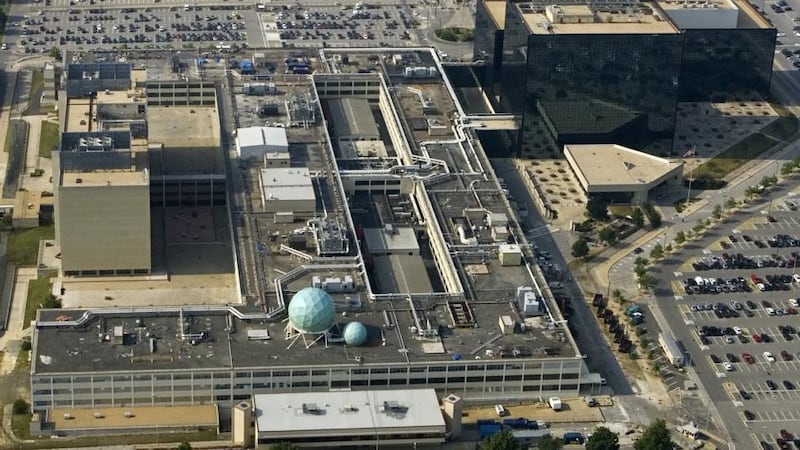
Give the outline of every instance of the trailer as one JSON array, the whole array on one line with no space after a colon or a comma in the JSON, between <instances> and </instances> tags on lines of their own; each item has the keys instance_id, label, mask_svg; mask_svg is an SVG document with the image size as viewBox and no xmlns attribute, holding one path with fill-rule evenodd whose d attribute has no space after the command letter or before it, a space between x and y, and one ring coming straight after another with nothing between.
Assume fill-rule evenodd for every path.
<instances>
[{"instance_id":1,"label":"trailer","mask_svg":"<svg viewBox=\"0 0 800 450\"><path fill-rule=\"evenodd\" d=\"M677 367L680 367L684 365L684 358L683 353L674 337L671 333L664 332L659 335L658 340L667 358L671 364Z\"/></svg>"}]
</instances>

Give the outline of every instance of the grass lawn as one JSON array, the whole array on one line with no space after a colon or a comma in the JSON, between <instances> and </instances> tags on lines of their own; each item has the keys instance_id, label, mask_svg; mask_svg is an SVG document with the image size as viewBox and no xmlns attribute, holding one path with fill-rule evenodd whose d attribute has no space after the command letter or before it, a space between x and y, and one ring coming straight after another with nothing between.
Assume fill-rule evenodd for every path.
<instances>
[{"instance_id":1,"label":"grass lawn","mask_svg":"<svg viewBox=\"0 0 800 450\"><path fill-rule=\"evenodd\" d=\"M757 133L746 138L690 172L688 176L692 178L704 178L721 179L748 162L759 156L779 142L774 139L768 137L761 133Z\"/></svg>"},{"instance_id":2,"label":"grass lawn","mask_svg":"<svg viewBox=\"0 0 800 450\"><path fill-rule=\"evenodd\" d=\"M15 365L14 370L19 371L29 372L30 366L30 361L29 359L30 355L30 351L19 351Z\"/></svg>"},{"instance_id":3,"label":"grass lawn","mask_svg":"<svg viewBox=\"0 0 800 450\"><path fill-rule=\"evenodd\" d=\"M42 121L41 126L41 130L39 146L39 157L51 158L52 150L59 144L59 127L57 123L46 121Z\"/></svg>"},{"instance_id":4,"label":"grass lawn","mask_svg":"<svg viewBox=\"0 0 800 450\"><path fill-rule=\"evenodd\" d=\"M27 296L25 312L23 323L23 328L27 328L32 320L34 320L36 315L36 311L41 307L44 300L51 293L52 285L52 279L48 277L49 278L38 278L29 282Z\"/></svg>"},{"instance_id":5,"label":"grass lawn","mask_svg":"<svg viewBox=\"0 0 800 450\"><path fill-rule=\"evenodd\" d=\"M9 262L21 266L35 266L37 262L39 243L40 239L54 239L54 225L41 227L14 231L9 235L8 252Z\"/></svg>"},{"instance_id":6,"label":"grass lawn","mask_svg":"<svg viewBox=\"0 0 800 450\"><path fill-rule=\"evenodd\" d=\"M16 414L11 416L11 428L14 433L17 437L21 439L26 440L30 438L30 431L29 427L31 415L29 414Z\"/></svg>"},{"instance_id":7,"label":"grass lawn","mask_svg":"<svg viewBox=\"0 0 800 450\"><path fill-rule=\"evenodd\" d=\"M630 206L622 205L608 205L608 212L617 217L624 217L629 216L633 214L634 208Z\"/></svg>"},{"instance_id":8,"label":"grass lawn","mask_svg":"<svg viewBox=\"0 0 800 450\"><path fill-rule=\"evenodd\" d=\"M32 73L32 76L29 93L30 91L28 102L29 109L32 101L33 95L37 92L42 88L44 83L43 78L43 71L37 70Z\"/></svg>"}]
</instances>

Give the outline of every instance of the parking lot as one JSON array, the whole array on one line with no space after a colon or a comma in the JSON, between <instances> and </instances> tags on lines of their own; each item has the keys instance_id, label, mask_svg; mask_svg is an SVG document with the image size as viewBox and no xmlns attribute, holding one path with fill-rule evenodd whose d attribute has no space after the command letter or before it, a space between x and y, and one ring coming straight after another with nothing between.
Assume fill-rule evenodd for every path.
<instances>
[{"instance_id":1,"label":"parking lot","mask_svg":"<svg viewBox=\"0 0 800 450\"><path fill-rule=\"evenodd\" d=\"M438 10L428 7L396 5L368 6L361 3L345 6L317 6L308 9L300 5L269 6L250 4L226 5L155 5L147 7L90 6L83 3L66 7L47 6L23 17L10 17L6 34L16 37L8 43L16 53L47 53L54 45L64 49L180 49L205 48L229 49L235 46L270 48L322 46L405 46L419 44L420 38L418 31Z\"/></svg>"},{"instance_id":2,"label":"parking lot","mask_svg":"<svg viewBox=\"0 0 800 450\"><path fill-rule=\"evenodd\" d=\"M716 240L696 252L673 273L671 284L677 311L688 331L692 343L683 342L699 372L707 365L719 380L742 422L751 432L754 448L800 448L800 439L794 443L794 434L800 433L797 423L800 418L800 341L797 328L800 291L800 277L796 271L800 250L800 221L794 211L795 205L790 200L777 202L764 214L722 233Z\"/></svg>"},{"instance_id":3,"label":"parking lot","mask_svg":"<svg viewBox=\"0 0 800 450\"><path fill-rule=\"evenodd\" d=\"M416 7L405 8L401 5L371 8L357 4L355 7L347 6L314 7L313 10L296 7L281 8L261 15L261 19L268 31L274 29L281 41L289 45L304 46L310 45L339 47L344 46L386 46L409 45L417 41L414 31L421 25L419 12Z\"/></svg>"},{"instance_id":4,"label":"parking lot","mask_svg":"<svg viewBox=\"0 0 800 450\"><path fill-rule=\"evenodd\" d=\"M96 48L182 48L212 44L221 48L229 48L234 44L241 45L248 41L248 28L257 35L256 11L228 6L191 7L187 5L155 8L97 8L45 9L38 14L29 15L9 23L10 33L18 35L15 51L19 53L32 53L45 52L55 45L63 49Z\"/></svg>"}]
</instances>

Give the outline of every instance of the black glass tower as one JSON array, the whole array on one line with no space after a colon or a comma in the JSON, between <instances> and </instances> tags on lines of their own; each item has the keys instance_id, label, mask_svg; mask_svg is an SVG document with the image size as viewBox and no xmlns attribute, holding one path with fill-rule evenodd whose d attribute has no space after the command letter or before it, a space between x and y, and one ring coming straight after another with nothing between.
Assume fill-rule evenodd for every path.
<instances>
[{"instance_id":1,"label":"black glass tower","mask_svg":"<svg viewBox=\"0 0 800 450\"><path fill-rule=\"evenodd\" d=\"M563 144L614 143L660 155L669 155L675 130L676 107L679 101L712 101L721 93L754 92L765 98L769 96L776 31L743 0L708 0L703 3L690 0L631 1L623 0L594 0L588 3L566 0L535 0L522 3L506 1L504 21L497 21L497 5L491 0L480 0L476 11L476 57L495 67L486 66L487 80L499 80L500 111L522 115L520 130L508 134L503 138L506 155L533 158L559 158ZM502 53L495 48L498 37L502 40Z\"/></svg>"}]
</instances>

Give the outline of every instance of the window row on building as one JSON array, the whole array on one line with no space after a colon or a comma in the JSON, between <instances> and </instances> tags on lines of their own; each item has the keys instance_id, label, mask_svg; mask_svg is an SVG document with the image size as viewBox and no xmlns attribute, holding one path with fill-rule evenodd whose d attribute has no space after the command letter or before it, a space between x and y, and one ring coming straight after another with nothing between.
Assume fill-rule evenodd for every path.
<instances>
[{"instance_id":1,"label":"window row on building","mask_svg":"<svg viewBox=\"0 0 800 450\"><path fill-rule=\"evenodd\" d=\"M231 371L183 371L112 374L34 375L31 386L34 408L97 406L193 404L212 402L227 405L255 394L309 390L348 389L415 387L429 387L448 392L458 393L467 399L494 396L513 397L557 393L578 394L581 372L580 361L563 360L550 362L523 362L511 364L475 364L455 366L368 367L345 369L283 369L279 370L259 369Z\"/></svg>"}]
</instances>

